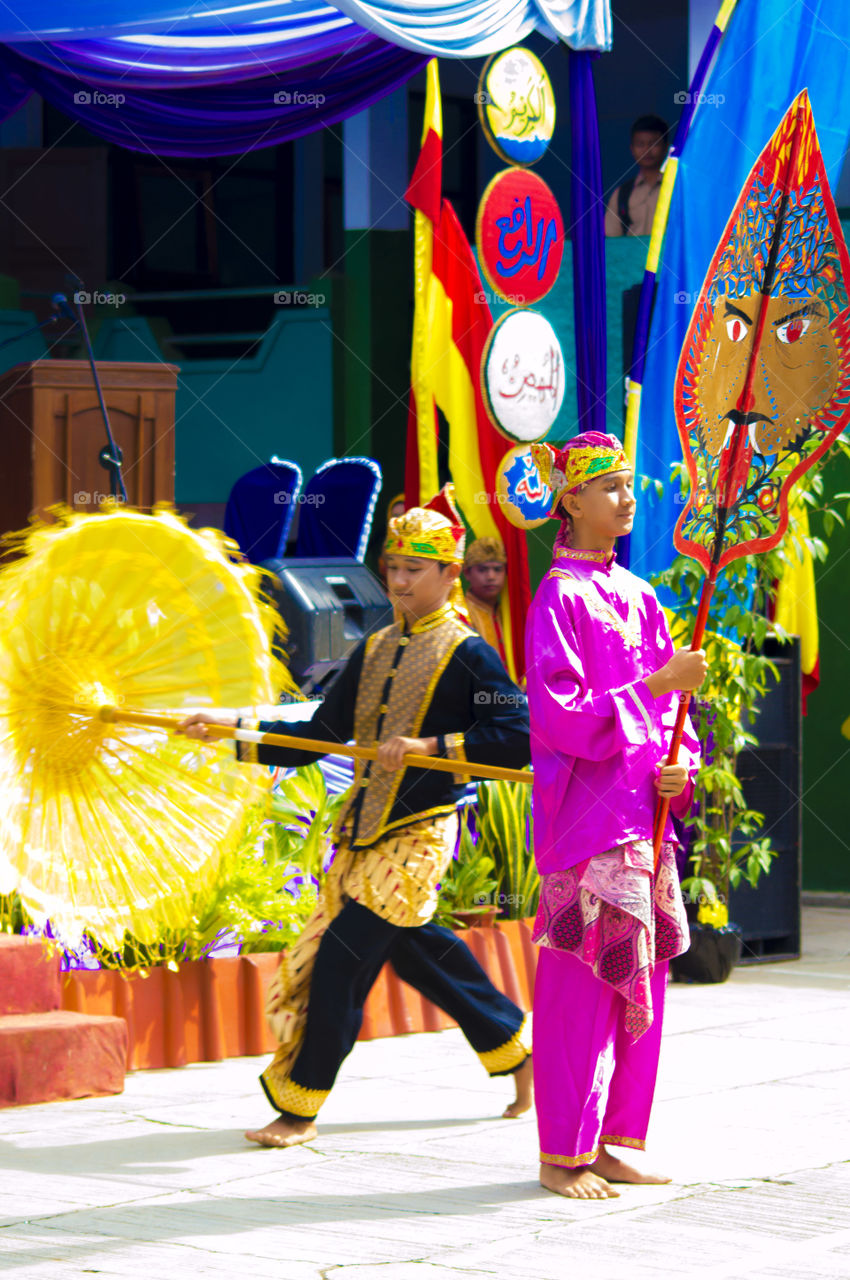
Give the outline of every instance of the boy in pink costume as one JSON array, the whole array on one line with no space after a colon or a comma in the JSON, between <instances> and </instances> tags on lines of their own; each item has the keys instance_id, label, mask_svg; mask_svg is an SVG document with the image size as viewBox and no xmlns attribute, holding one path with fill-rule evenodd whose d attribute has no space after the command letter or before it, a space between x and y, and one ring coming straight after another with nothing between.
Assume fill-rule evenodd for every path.
<instances>
[{"instance_id":1,"label":"boy in pink costume","mask_svg":"<svg viewBox=\"0 0 850 1280\"><path fill-rule=\"evenodd\" d=\"M590 431L574 438L559 452L546 445L531 446L542 478L554 492L553 515L562 521L551 566L532 603L527 625L528 687L534 784L535 856L541 876L541 896L534 937L541 946L534 999L534 1067L541 1152L540 1181L548 1190L577 1199L617 1196L610 1182L667 1182L667 1178L644 1173L609 1153L606 1144L643 1149L655 1089L668 961L688 948L688 933L675 863L672 827L668 825L657 868L652 857L653 818L658 795L668 798L677 817L688 812L699 758L698 743L688 723L677 765L664 765L679 699L700 685L707 671L703 651L674 650L662 610L651 587L615 563L615 538L631 530L635 507L631 464L614 436Z\"/></svg>"}]
</instances>

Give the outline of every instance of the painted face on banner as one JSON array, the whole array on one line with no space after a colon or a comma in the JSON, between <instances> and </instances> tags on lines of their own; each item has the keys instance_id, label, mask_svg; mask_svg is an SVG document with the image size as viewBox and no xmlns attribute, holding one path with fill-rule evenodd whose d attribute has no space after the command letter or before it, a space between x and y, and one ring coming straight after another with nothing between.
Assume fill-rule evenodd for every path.
<instances>
[{"instance_id":1,"label":"painted face on banner","mask_svg":"<svg viewBox=\"0 0 850 1280\"><path fill-rule=\"evenodd\" d=\"M840 355L836 335L832 332L828 307L815 293L792 298L782 295L769 298L764 334L757 357L753 407L746 415L751 445L763 455L778 453L802 438L809 424L817 419L835 391L838 382ZM717 456L738 418L737 407L745 381L753 329L758 314L759 294L750 293L733 299L723 296L718 297L705 345L699 380L699 401L702 417L702 434L708 454Z\"/></svg>"},{"instance_id":2,"label":"painted face on banner","mask_svg":"<svg viewBox=\"0 0 850 1280\"><path fill-rule=\"evenodd\" d=\"M749 175L713 257L687 333L677 371L675 397L677 423L691 480L691 495L673 536L677 548L708 566L713 558L722 565L738 555L774 546L787 526L787 495L795 480L824 453L850 417L850 313L846 283L850 264L824 168L806 91L794 101ZM758 342L759 312L771 248L776 240L776 260ZM753 370L750 403L743 400L749 367ZM783 190L787 191L784 215L780 218Z\"/></svg>"}]
</instances>

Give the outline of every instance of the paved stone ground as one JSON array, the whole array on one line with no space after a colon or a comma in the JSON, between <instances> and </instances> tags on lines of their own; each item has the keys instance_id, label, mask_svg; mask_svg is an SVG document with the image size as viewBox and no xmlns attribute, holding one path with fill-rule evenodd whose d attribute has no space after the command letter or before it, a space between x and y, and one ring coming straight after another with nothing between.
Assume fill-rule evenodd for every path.
<instances>
[{"instance_id":1,"label":"paved stone ground","mask_svg":"<svg viewBox=\"0 0 850 1280\"><path fill-rule=\"evenodd\" d=\"M0 1268L20 1277L236 1277L283 1280L456 1280L460 1276L544 1280L591 1276L596 1280L742 1280L819 1280L850 1277L850 911L808 907L804 959L796 962L739 969L725 986L671 986L658 1092L650 1140L651 1163L676 1177L670 1188L625 1188L619 1201L570 1203L545 1193L536 1183L536 1133L533 1119L495 1120L507 1095L504 1082L489 1082L456 1031L358 1044L324 1112L320 1140L295 1152L262 1151L244 1143L242 1128L268 1117L256 1086L259 1058L133 1074L123 1095L0 1112Z\"/></svg>"}]
</instances>

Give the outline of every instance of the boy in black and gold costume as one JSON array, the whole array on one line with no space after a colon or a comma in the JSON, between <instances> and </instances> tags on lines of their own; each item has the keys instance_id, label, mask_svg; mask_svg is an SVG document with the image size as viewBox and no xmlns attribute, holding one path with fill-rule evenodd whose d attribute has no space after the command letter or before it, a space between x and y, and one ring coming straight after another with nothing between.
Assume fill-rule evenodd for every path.
<instances>
[{"instance_id":1,"label":"boy in black and gold costume","mask_svg":"<svg viewBox=\"0 0 850 1280\"><path fill-rule=\"evenodd\" d=\"M490 1075L515 1074L517 1096L504 1115L519 1115L531 1105L530 1045L522 1012L494 987L465 944L431 921L437 904L437 888L453 856L458 832L457 805L465 788L459 775L401 765L406 752L522 768L530 759L526 699L509 678L496 652L461 619L462 597L458 580L464 553L464 531L447 487L427 508L414 508L390 521L385 550L389 592L400 621L373 634L357 648L309 722L241 722L242 728L379 747L376 762L359 762L337 826L338 849L314 913L292 950L284 955L267 997L267 1015L281 1046L260 1080L279 1117L246 1137L265 1146L290 1146L315 1137L315 1118L358 1034L365 1000L385 961L402 979L455 1018ZM238 743L241 760L293 768L316 760L315 752ZM186 732L203 740L206 724L222 719L201 713L183 723Z\"/></svg>"}]
</instances>

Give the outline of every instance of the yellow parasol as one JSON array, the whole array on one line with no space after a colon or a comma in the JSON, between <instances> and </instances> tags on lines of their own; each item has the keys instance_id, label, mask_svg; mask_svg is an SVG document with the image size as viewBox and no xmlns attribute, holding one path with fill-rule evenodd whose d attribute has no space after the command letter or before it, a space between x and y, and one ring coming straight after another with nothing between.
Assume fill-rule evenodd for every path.
<instances>
[{"instance_id":1,"label":"yellow parasol","mask_svg":"<svg viewBox=\"0 0 850 1280\"><path fill-rule=\"evenodd\" d=\"M222 536L211 530L193 531L168 510L151 515L111 507L96 516L57 512L57 523L35 527L17 537L19 556L0 572L0 894L16 890L37 924L49 919L66 944L88 930L108 949L119 949L126 930L143 943L186 923L192 898L215 874L220 856L239 838L248 804L268 785L267 774L237 766L232 747L224 742L202 751L161 729L107 722L98 713L101 706L192 709L276 702L282 687L295 688L270 649L275 613L257 600L258 570L232 559Z\"/></svg>"}]
</instances>

